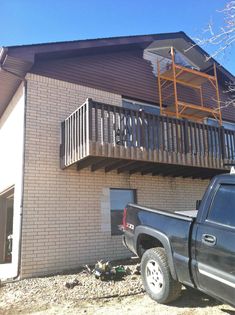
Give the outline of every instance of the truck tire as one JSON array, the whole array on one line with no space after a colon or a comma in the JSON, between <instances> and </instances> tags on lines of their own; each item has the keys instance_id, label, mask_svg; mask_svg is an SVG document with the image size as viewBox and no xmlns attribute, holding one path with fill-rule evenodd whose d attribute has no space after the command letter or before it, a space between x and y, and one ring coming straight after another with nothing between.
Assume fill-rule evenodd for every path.
<instances>
[{"instance_id":1,"label":"truck tire","mask_svg":"<svg viewBox=\"0 0 235 315\"><path fill-rule=\"evenodd\" d=\"M145 289L149 296L154 300L161 304L166 304L171 302L175 300L180 296L181 290L181 284L177 281L173 279L169 268L166 254L164 248L158 247L147 250L143 255L141 261L141 269L142 281Z\"/></svg>"}]
</instances>

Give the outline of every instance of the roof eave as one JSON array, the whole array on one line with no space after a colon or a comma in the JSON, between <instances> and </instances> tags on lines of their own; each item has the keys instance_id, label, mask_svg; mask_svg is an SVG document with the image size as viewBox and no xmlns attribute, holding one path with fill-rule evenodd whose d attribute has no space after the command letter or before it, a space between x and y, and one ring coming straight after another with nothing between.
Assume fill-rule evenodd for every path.
<instances>
[{"instance_id":1,"label":"roof eave","mask_svg":"<svg viewBox=\"0 0 235 315\"><path fill-rule=\"evenodd\" d=\"M193 40L181 31L180 32L171 33L155 34L130 36L126 36L110 38L92 39L64 42L49 43L18 46L0 47L0 65L4 67L4 69L16 74L17 76L13 79L13 74L7 83L5 82L8 91L6 91L3 82L0 86L1 90L0 117L6 107L14 92L16 87L21 82L18 77L24 78L27 73L35 62L35 56L48 56L53 53L58 54L62 51L66 53L67 52L86 51L86 49L109 47L113 46L113 50L117 46L121 47L135 45L146 45L153 41L164 39L183 39L194 46L192 49L196 49L200 53L205 56L209 56L201 47L195 44ZM234 76L217 62L212 57L212 61L216 63L222 73L230 82L234 82ZM0 77L4 70L0 68ZM2 80L5 80L4 74Z\"/></svg>"}]
</instances>

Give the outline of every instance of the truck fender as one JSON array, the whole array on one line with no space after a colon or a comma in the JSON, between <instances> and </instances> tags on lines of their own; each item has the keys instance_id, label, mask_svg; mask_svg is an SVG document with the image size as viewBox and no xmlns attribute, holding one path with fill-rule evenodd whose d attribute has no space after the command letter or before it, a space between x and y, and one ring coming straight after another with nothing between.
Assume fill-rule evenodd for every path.
<instances>
[{"instance_id":1,"label":"truck fender","mask_svg":"<svg viewBox=\"0 0 235 315\"><path fill-rule=\"evenodd\" d=\"M157 231L152 228L145 226L137 226L135 230L134 242L136 249L136 253L137 251L137 242L139 235L144 234L150 235L162 243L167 255L169 267L171 272L172 277L176 280L177 280L177 276L175 268L173 261L173 255L170 242L167 236L161 232Z\"/></svg>"}]
</instances>

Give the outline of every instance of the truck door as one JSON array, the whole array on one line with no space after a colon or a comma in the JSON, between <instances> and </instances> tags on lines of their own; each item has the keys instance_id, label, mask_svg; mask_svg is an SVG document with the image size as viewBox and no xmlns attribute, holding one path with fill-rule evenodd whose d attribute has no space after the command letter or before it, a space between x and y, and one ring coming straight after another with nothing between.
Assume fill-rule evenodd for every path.
<instances>
[{"instance_id":1,"label":"truck door","mask_svg":"<svg viewBox=\"0 0 235 315\"><path fill-rule=\"evenodd\" d=\"M235 297L235 185L231 183L221 183L223 182L217 184L215 192L210 203L208 212L203 223L199 223L197 229L195 246L196 246L195 256L196 260L196 273L198 286L204 291L214 296L222 299L234 305Z\"/></svg>"}]
</instances>

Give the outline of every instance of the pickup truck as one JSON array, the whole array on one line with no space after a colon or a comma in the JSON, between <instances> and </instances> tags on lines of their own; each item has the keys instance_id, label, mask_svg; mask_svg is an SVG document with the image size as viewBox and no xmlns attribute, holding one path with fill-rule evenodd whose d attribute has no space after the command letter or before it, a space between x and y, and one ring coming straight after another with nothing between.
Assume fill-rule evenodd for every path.
<instances>
[{"instance_id":1,"label":"pickup truck","mask_svg":"<svg viewBox=\"0 0 235 315\"><path fill-rule=\"evenodd\" d=\"M141 272L144 288L151 298L159 303L166 304L171 302L180 296L182 284L195 288L223 302L235 306L235 175L226 174L217 176L212 179L196 211L187 211L171 212L149 208L134 204L128 204L123 215L123 227L124 231L123 242L128 249L141 258Z\"/></svg>"}]
</instances>

